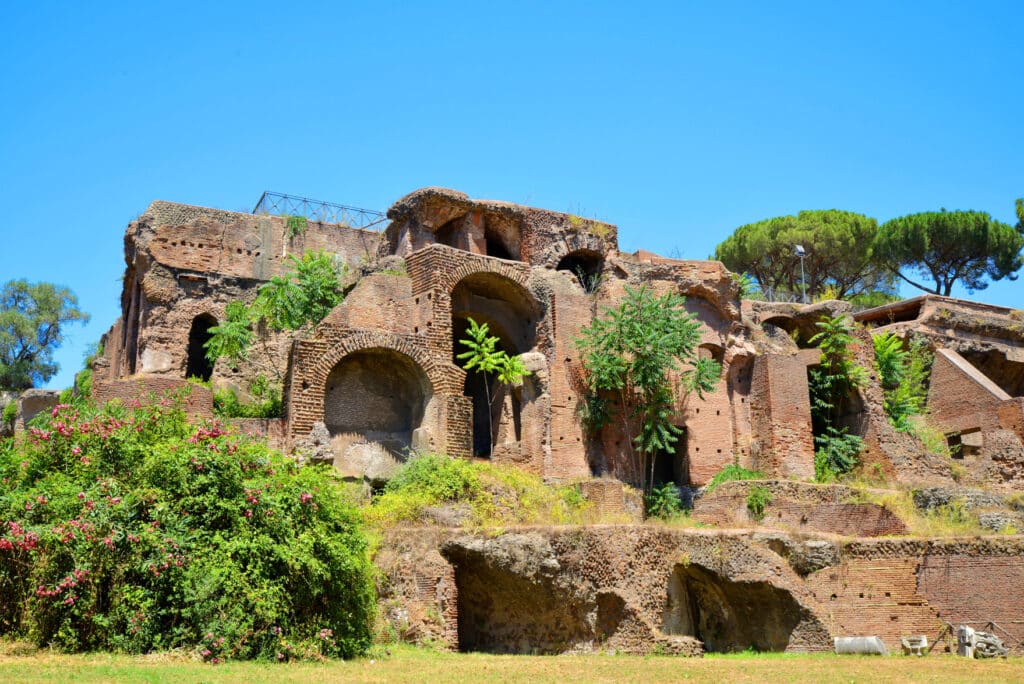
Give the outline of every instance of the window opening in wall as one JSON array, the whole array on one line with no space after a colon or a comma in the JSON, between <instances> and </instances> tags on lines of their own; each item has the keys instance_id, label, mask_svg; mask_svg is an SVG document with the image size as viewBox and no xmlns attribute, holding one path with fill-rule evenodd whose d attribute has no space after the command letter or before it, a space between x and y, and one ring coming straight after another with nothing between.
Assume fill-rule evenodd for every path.
<instances>
[{"instance_id":1,"label":"window opening in wall","mask_svg":"<svg viewBox=\"0 0 1024 684\"><path fill-rule=\"evenodd\" d=\"M485 237L487 255L501 259L512 260L515 259L497 235L487 230Z\"/></svg>"},{"instance_id":2,"label":"window opening in wall","mask_svg":"<svg viewBox=\"0 0 1024 684\"><path fill-rule=\"evenodd\" d=\"M210 329L217 325L217 320L208 314L201 314L194 319L191 326L189 337L186 372L186 377L195 377L205 382L211 379L213 371L213 365L207 358L204 346L211 337Z\"/></svg>"},{"instance_id":3,"label":"window opening in wall","mask_svg":"<svg viewBox=\"0 0 1024 684\"><path fill-rule=\"evenodd\" d=\"M576 250L564 256L557 264L556 270L569 272L573 274L586 292L594 292L599 288L604 265L602 254L589 250Z\"/></svg>"},{"instance_id":4,"label":"window opening in wall","mask_svg":"<svg viewBox=\"0 0 1024 684\"><path fill-rule=\"evenodd\" d=\"M652 483L656 488L670 483L680 486L688 486L690 481L689 470L689 460L687 456L687 429L681 425L682 432L674 446L674 452L670 454L669 450L660 450L655 454Z\"/></svg>"}]
</instances>

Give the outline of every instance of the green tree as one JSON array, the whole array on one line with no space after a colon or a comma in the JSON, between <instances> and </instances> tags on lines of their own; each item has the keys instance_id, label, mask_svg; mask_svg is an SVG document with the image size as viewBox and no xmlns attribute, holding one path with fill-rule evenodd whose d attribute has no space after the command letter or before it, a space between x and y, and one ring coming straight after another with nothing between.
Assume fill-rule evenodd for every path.
<instances>
[{"instance_id":1,"label":"green tree","mask_svg":"<svg viewBox=\"0 0 1024 684\"><path fill-rule=\"evenodd\" d=\"M272 331L297 330L308 325L314 325L323 319L344 297L340 282L345 270L344 266L338 268L333 255L322 251L307 252L300 257L290 254L287 260L292 270L283 275L274 276L260 288L253 303L247 306L242 302L231 302L226 306L224 322L210 329L211 338L204 345L207 357L212 363L221 357L235 364L246 357L256 337L252 329L263 323Z\"/></svg>"},{"instance_id":2,"label":"green tree","mask_svg":"<svg viewBox=\"0 0 1024 684\"><path fill-rule=\"evenodd\" d=\"M891 424L900 431L912 431L914 427L909 418L923 414L927 397L928 383L933 356L926 341L920 337L911 338L908 348L904 348L903 340L893 332L873 336L876 367L884 394L884 407Z\"/></svg>"},{"instance_id":3,"label":"green tree","mask_svg":"<svg viewBox=\"0 0 1024 684\"><path fill-rule=\"evenodd\" d=\"M959 281L970 293L988 287L987 278L995 281L1007 277L1014 278L1024 263L1021 251L1024 246L1024 224L1020 223L1015 227L995 220L987 213L975 211L943 211L916 213L890 220L880 227L875 245L876 254L891 272L912 286L927 292L949 296L955 283ZM934 281L934 286L919 283L906 273Z\"/></svg>"},{"instance_id":4,"label":"green tree","mask_svg":"<svg viewBox=\"0 0 1024 684\"><path fill-rule=\"evenodd\" d=\"M720 365L712 359L698 358L697 351L700 340L700 323L684 309L684 297L674 293L655 295L645 287L635 289L627 287L625 299L615 308L609 308L588 327L584 327L575 343L582 353L590 395L583 406L584 419L592 430L609 423L614 406L605 398L614 396L630 453L630 463L645 494L652 493L654 459L658 451L673 453L681 429L673 424L673 389L670 374L690 365L681 375L685 391L695 391L699 397L713 390L720 372Z\"/></svg>"},{"instance_id":5,"label":"green tree","mask_svg":"<svg viewBox=\"0 0 1024 684\"><path fill-rule=\"evenodd\" d=\"M489 440L492 453L494 445L494 435L492 417L491 378L497 379L501 384L510 385L517 383L524 377L530 375L519 356L510 356L504 351L497 348L499 337L489 335L489 328L486 323L478 324L471 318L467 318L469 326L466 332L467 337L458 341L469 349L455 357L462 361L464 370L482 373L487 411Z\"/></svg>"},{"instance_id":6,"label":"green tree","mask_svg":"<svg viewBox=\"0 0 1024 684\"><path fill-rule=\"evenodd\" d=\"M45 282L32 284L23 279L8 281L0 292L0 389L20 391L46 382L56 374L58 366L53 360L53 352L64 342L66 325L77 321L88 322L89 316L78 308L78 299L69 289Z\"/></svg>"},{"instance_id":7,"label":"green tree","mask_svg":"<svg viewBox=\"0 0 1024 684\"><path fill-rule=\"evenodd\" d=\"M851 351L853 322L848 316L824 317L816 324L820 331L808 341L821 349L820 364L808 371L813 433L817 447L815 455L815 477L820 481L827 481L852 470L857 464L857 458L863 447L863 442L858 436L850 434L841 421L848 408L850 395L867 380L866 371L855 363Z\"/></svg>"},{"instance_id":8,"label":"green tree","mask_svg":"<svg viewBox=\"0 0 1024 684\"><path fill-rule=\"evenodd\" d=\"M795 252L795 245L803 245L806 255L803 265L808 297L812 299L829 289L838 298L879 290L892 290L892 277L876 265L871 247L877 232L877 220L860 214L837 210L806 210L794 215L772 218L739 227L724 241L716 247L715 257L733 272L749 274L763 292L801 294L801 263Z\"/></svg>"}]
</instances>

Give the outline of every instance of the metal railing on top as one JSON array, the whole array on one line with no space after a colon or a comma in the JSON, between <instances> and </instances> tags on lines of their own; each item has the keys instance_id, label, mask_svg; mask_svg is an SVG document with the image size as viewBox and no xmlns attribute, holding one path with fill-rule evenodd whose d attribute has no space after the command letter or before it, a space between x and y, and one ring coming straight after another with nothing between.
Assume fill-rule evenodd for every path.
<instances>
[{"instance_id":1,"label":"metal railing on top","mask_svg":"<svg viewBox=\"0 0 1024 684\"><path fill-rule=\"evenodd\" d=\"M286 215L303 216L309 220L323 223L340 224L356 228L380 230L387 219L386 215L382 212L274 192L264 191L252 212L254 214Z\"/></svg>"}]
</instances>

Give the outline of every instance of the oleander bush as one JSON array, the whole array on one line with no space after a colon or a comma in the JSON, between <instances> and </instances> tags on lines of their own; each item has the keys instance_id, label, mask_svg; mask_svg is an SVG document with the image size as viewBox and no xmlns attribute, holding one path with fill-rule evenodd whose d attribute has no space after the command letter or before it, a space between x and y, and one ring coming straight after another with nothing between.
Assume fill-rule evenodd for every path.
<instances>
[{"instance_id":1,"label":"oleander bush","mask_svg":"<svg viewBox=\"0 0 1024 684\"><path fill-rule=\"evenodd\" d=\"M375 598L367 541L359 515L327 470L302 466L257 442L228 431L217 423L191 425L171 398L151 406L63 404L32 422L24 440L0 442L0 634L70 651L107 650L135 653L173 649L189 650L209 661L237 658L280 660L357 656L370 647Z\"/></svg>"}]
</instances>

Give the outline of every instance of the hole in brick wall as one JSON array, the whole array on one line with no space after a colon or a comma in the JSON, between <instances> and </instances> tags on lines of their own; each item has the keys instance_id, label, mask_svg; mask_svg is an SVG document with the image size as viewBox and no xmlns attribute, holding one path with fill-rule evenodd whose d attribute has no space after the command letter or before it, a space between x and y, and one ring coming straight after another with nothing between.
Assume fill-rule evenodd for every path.
<instances>
[{"instance_id":1,"label":"hole in brick wall","mask_svg":"<svg viewBox=\"0 0 1024 684\"><path fill-rule=\"evenodd\" d=\"M569 272L575 277L579 285L587 292L592 292L596 290L600 282L599 278L604 268L604 259L600 253L590 250L576 250L563 257L556 266L556 270Z\"/></svg>"},{"instance_id":2,"label":"hole in brick wall","mask_svg":"<svg viewBox=\"0 0 1024 684\"><path fill-rule=\"evenodd\" d=\"M308 390L310 385L308 381L304 380L303 380L301 384L301 389L304 390Z\"/></svg>"},{"instance_id":3,"label":"hole in brick wall","mask_svg":"<svg viewBox=\"0 0 1024 684\"><path fill-rule=\"evenodd\" d=\"M890 592L885 592L885 595L888 599L888 597L892 597L891 596Z\"/></svg>"},{"instance_id":4,"label":"hole in brick wall","mask_svg":"<svg viewBox=\"0 0 1024 684\"><path fill-rule=\"evenodd\" d=\"M720 416L721 414L720 410L716 410L716 416Z\"/></svg>"},{"instance_id":5,"label":"hole in brick wall","mask_svg":"<svg viewBox=\"0 0 1024 684\"><path fill-rule=\"evenodd\" d=\"M189 334L189 340L187 352L186 377L195 377L205 382L210 380L213 372L213 364L207 359L204 346L211 337L210 329L218 324L216 319L208 314L201 314L193 320Z\"/></svg>"},{"instance_id":6,"label":"hole in brick wall","mask_svg":"<svg viewBox=\"0 0 1024 684\"><path fill-rule=\"evenodd\" d=\"M426 297L429 302L432 298L432 294L431 293L427 293Z\"/></svg>"},{"instance_id":7,"label":"hole in brick wall","mask_svg":"<svg viewBox=\"0 0 1024 684\"><path fill-rule=\"evenodd\" d=\"M414 326L414 333L418 333L419 328L417 327L419 326Z\"/></svg>"},{"instance_id":8,"label":"hole in brick wall","mask_svg":"<svg viewBox=\"0 0 1024 684\"><path fill-rule=\"evenodd\" d=\"M666 602L662 617L662 630L665 634L691 636L703 641L707 652L737 652L751 649L757 651L785 651L794 632L803 618L804 610L788 591L776 587L767 582L737 582L695 563L685 565L676 565L668 581Z\"/></svg>"}]
</instances>

